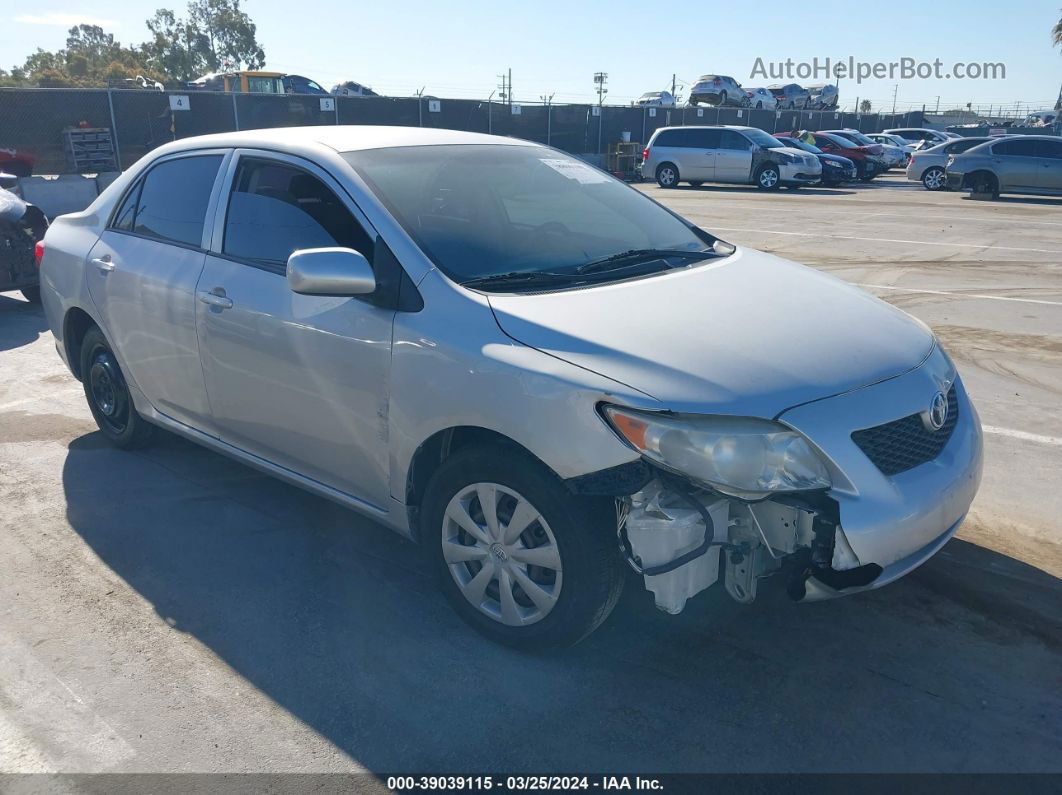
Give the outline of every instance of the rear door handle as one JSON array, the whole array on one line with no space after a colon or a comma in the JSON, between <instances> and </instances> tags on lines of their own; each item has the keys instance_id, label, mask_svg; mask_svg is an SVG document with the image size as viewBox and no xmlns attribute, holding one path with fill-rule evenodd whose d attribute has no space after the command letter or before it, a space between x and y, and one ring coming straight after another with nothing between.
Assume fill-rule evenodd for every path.
<instances>
[{"instance_id":1,"label":"rear door handle","mask_svg":"<svg viewBox=\"0 0 1062 795\"><path fill-rule=\"evenodd\" d=\"M205 304L223 309L231 308L234 302L228 297L211 292L202 291L198 291L197 296L200 301Z\"/></svg>"},{"instance_id":2,"label":"rear door handle","mask_svg":"<svg viewBox=\"0 0 1062 795\"><path fill-rule=\"evenodd\" d=\"M91 261L103 275L116 269L116 265L108 254L104 256L92 259Z\"/></svg>"}]
</instances>

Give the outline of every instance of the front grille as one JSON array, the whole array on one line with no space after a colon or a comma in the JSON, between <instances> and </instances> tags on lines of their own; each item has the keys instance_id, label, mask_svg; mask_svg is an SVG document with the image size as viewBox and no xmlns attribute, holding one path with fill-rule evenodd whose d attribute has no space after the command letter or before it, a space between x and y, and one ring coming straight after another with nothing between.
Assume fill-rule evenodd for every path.
<instances>
[{"instance_id":1,"label":"front grille","mask_svg":"<svg viewBox=\"0 0 1062 795\"><path fill-rule=\"evenodd\" d=\"M958 419L958 406L956 390L954 384L947 394L948 414L945 423L939 430L933 431L926 427L918 413L874 427L853 432L851 438L883 474L890 476L906 471L936 458L943 449L953 432Z\"/></svg>"}]
</instances>

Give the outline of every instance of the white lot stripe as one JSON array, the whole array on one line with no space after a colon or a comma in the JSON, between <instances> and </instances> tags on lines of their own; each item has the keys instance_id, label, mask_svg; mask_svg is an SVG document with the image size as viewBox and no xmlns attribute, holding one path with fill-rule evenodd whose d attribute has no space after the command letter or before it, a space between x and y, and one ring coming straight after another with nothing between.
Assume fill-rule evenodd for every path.
<instances>
[{"instance_id":1,"label":"white lot stripe","mask_svg":"<svg viewBox=\"0 0 1062 795\"><path fill-rule=\"evenodd\" d=\"M986 433L1007 436L1026 441L1056 446L1062 446L1062 437L1054 437L1030 433L1022 431L997 427L993 426L983 425L982 430Z\"/></svg>"},{"instance_id":2,"label":"white lot stripe","mask_svg":"<svg viewBox=\"0 0 1062 795\"><path fill-rule=\"evenodd\" d=\"M923 289L860 283L852 283L856 286L873 289L892 290L913 293L950 296L965 298L1006 301L1057 306L1062 306L1062 301L1054 301L1039 299L1033 299L958 292Z\"/></svg>"},{"instance_id":3,"label":"white lot stripe","mask_svg":"<svg viewBox=\"0 0 1062 795\"><path fill-rule=\"evenodd\" d=\"M1062 222L1037 221L1009 218L999 218L994 216L972 215L927 215L919 212L914 207L914 212L906 214L897 213L879 212L844 211L830 210L830 216L857 216L861 219L866 218L891 217L916 220L929 219L969 222L981 224L988 223L1008 223L1026 225L1030 224L1056 226L1062 227ZM769 212L782 213L791 216L792 210L780 208L757 207L756 212L771 213ZM741 212L747 212L746 208L741 208Z\"/></svg>"},{"instance_id":4,"label":"white lot stripe","mask_svg":"<svg viewBox=\"0 0 1062 795\"><path fill-rule=\"evenodd\" d=\"M843 239L876 242L882 242L950 247L964 247L982 249L1004 250L1056 254L1056 250L972 244L935 242L899 239L876 238L840 235L832 235L775 230L744 228L728 228L711 226L714 231L728 231L747 232L833 239Z\"/></svg>"}]
</instances>

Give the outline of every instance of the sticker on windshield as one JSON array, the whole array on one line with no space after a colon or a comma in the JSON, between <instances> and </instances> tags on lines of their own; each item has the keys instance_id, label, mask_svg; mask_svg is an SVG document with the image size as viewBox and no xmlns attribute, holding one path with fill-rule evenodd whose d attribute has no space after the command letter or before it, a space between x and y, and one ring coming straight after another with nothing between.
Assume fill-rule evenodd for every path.
<instances>
[{"instance_id":1,"label":"sticker on windshield","mask_svg":"<svg viewBox=\"0 0 1062 795\"><path fill-rule=\"evenodd\" d=\"M587 164L575 160L540 158L541 162L569 179L573 179L582 184L592 184L608 182L609 178L607 174Z\"/></svg>"}]
</instances>

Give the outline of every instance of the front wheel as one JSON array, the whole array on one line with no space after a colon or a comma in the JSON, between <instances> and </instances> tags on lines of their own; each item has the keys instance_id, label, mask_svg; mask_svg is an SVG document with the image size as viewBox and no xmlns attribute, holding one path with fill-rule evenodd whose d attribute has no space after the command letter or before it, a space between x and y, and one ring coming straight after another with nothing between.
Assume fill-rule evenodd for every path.
<instances>
[{"instance_id":1,"label":"front wheel","mask_svg":"<svg viewBox=\"0 0 1062 795\"><path fill-rule=\"evenodd\" d=\"M135 449L148 445L154 434L154 427L140 416L134 407L128 387L113 351L100 329L95 327L86 333L82 343L80 358L80 372L85 394L89 407L100 430L114 446L123 449Z\"/></svg>"},{"instance_id":2,"label":"front wheel","mask_svg":"<svg viewBox=\"0 0 1062 795\"><path fill-rule=\"evenodd\" d=\"M421 512L421 539L433 560L441 590L459 615L475 629L498 643L523 648L570 646L590 634L613 610L622 589L624 573L615 538L616 508L612 498L580 498L571 494L551 471L521 450L500 444L462 449L443 463L428 485Z\"/></svg>"},{"instance_id":3,"label":"front wheel","mask_svg":"<svg viewBox=\"0 0 1062 795\"><path fill-rule=\"evenodd\" d=\"M931 167L925 171L922 177L922 182L926 190L933 191L943 190L946 185L946 177L944 169L939 167Z\"/></svg>"},{"instance_id":4,"label":"front wheel","mask_svg":"<svg viewBox=\"0 0 1062 795\"><path fill-rule=\"evenodd\" d=\"M703 182L698 180L699 181L689 181L689 185L692 187L697 188L701 187L703 184Z\"/></svg>"},{"instance_id":5,"label":"front wheel","mask_svg":"<svg viewBox=\"0 0 1062 795\"><path fill-rule=\"evenodd\" d=\"M659 186L663 188L672 188L677 187L679 180L679 174L678 169L673 163L663 163L657 168L656 177Z\"/></svg>"},{"instance_id":6,"label":"front wheel","mask_svg":"<svg viewBox=\"0 0 1062 795\"><path fill-rule=\"evenodd\" d=\"M758 188L762 190L776 190L780 185L780 174L777 166L773 164L768 164L760 167L755 176L755 181Z\"/></svg>"}]
</instances>

